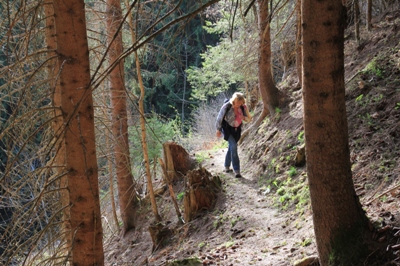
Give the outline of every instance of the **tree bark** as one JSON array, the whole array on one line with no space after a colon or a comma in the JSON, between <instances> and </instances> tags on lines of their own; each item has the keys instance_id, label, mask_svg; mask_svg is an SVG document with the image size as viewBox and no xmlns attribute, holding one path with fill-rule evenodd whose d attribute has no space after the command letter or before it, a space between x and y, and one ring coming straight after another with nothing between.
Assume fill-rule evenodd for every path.
<instances>
[{"instance_id":1,"label":"tree bark","mask_svg":"<svg viewBox=\"0 0 400 266\"><path fill-rule=\"evenodd\" d=\"M321 265L350 265L359 258L366 249L360 240L368 230L368 221L362 209L353 185L349 152L347 119L346 114L344 78L344 45L345 11L341 0L328 1L308 0L302 1L303 53L303 82L304 120L307 166L307 171L313 214L314 227L318 251Z\"/></svg>"},{"instance_id":2,"label":"tree bark","mask_svg":"<svg viewBox=\"0 0 400 266\"><path fill-rule=\"evenodd\" d=\"M155 219L158 223L162 220L160 215L159 215L156 201L151 177L150 164L148 154L148 150L146 136L146 125L144 110L144 99L145 95L144 86L141 74L140 62L138 56L137 50L134 51L135 59L136 69L140 91L139 104L140 119L141 129L142 149L143 153L146 172L147 184L149 194L152 208ZM130 26L131 32L132 43L136 43L136 34L134 30L135 29L132 16L131 15L127 18ZM130 6L127 0L125 0L126 6Z\"/></svg>"},{"instance_id":3,"label":"tree bark","mask_svg":"<svg viewBox=\"0 0 400 266\"><path fill-rule=\"evenodd\" d=\"M181 178L186 175L188 171L194 169L196 163L190 156L186 150L180 145L174 142L167 142L163 144L163 154L166 170L168 174L168 179L172 182L183 179Z\"/></svg>"},{"instance_id":4,"label":"tree bark","mask_svg":"<svg viewBox=\"0 0 400 266\"><path fill-rule=\"evenodd\" d=\"M120 224L118 218L117 211L117 207L115 202L114 185L113 161L112 159L112 155L111 158L108 158L108 167L109 179L110 189L109 187L110 195L110 200L112 209L112 213L114 224L113 228L117 231L119 232L120 229L119 224ZM111 137L111 133L107 130L105 134L106 142L106 148L111 147L110 141ZM108 119L107 111L105 114L105 121L109 120ZM105 100L104 101L105 106L107 102L106 100ZM103 98L105 98L104 95L103 93Z\"/></svg>"},{"instance_id":5,"label":"tree bark","mask_svg":"<svg viewBox=\"0 0 400 266\"><path fill-rule=\"evenodd\" d=\"M136 197L134 180L131 169L129 150L128 130L127 113L126 92L124 84L124 61L120 60L116 65L115 63L119 58L123 51L122 42L122 36L121 31L117 32L122 21L122 14L120 0L107 0L107 24L108 44L110 48L108 56L110 65L115 65L110 73L110 77L112 114L112 130L115 140L114 148L115 158L116 174L118 185L118 193L121 217L123 224L123 234L135 228L136 202Z\"/></svg>"},{"instance_id":6,"label":"tree bark","mask_svg":"<svg viewBox=\"0 0 400 266\"><path fill-rule=\"evenodd\" d=\"M264 107L268 112L263 111L263 114L267 115L268 113L272 114L275 112L275 108L279 105L279 92L274 82L272 73L271 52L270 24L269 10L268 6L269 0L258 0L259 12L258 16L259 16L259 60L258 64L259 68L259 72L258 76L259 82L259 88L261 96L263 101ZM260 116L259 119L264 119L265 117Z\"/></svg>"},{"instance_id":7,"label":"tree bark","mask_svg":"<svg viewBox=\"0 0 400 266\"><path fill-rule=\"evenodd\" d=\"M90 75L89 54L86 31L85 9L83 0L74 0L66 1L54 0L55 22L57 33L57 49L60 72L57 84L61 90L61 107L64 125L66 126L65 135L66 163L70 204L70 220L73 243L72 248L72 265L104 265L104 258L102 240L102 232L98 182L98 171L95 142L94 113L90 82Z\"/></svg>"},{"instance_id":8,"label":"tree bark","mask_svg":"<svg viewBox=\"0 0 400 266\"><path fill-rule=\"evenodd\" d=\"M205 210L209 210L214 207L218 194L218 193L221 188L221 179L217 176L212 176L205 168L202 168L191 171L189 171L187 175L187 182L186 180L187 188L185 189L184 204L184 215L185 223L187 223L194 219L198 215L200 211Z\"/></svg>"},{"instance_id":9,"label":"tree bark","mask_svg":"<svg viewBox=\"0 0 400 266\"><path fill-rule=\"evenodd\" d=\"M182 221L182 215L177 202L176 199L175 193L173 189L172 182L170 181L166 167L162 159L160 158L159 157L159 162L160 166L162 169L163 173L163 177L164 181L168 186L170 195L173 202L176 213L178 217L179 221Z\"/></svg>"},{"instance_id":10,"label":"tree bark","mask_svg":"<svg viewBox=\"0 0 400 266\"><path fill-rule=\"evenodd\" d=\"M275 84L273 77L272 69L271 54L270 21L269 15L268 0L257 0L258 4L258 13L259 35L259 41L258 80L259 91L263 102L263 110L252 125L252 126L242 132L242 136L239 142L240 145L243 140L253 128L258 128L261 124L266 116L275 113L275 109L279 104L279 91Z\"/></svg>"},{"instance_id":11,"label":"tree bark","mask_svg":"<svg viewBox=\"0 0 400 266\"><path fill-rule=\"evenodd\" d=\"M63 233L65 236L66 246L66 250L70 249L72 245L72 237L70 233L71 228L70 225L70 210L67 206L69 205L69 197L67 189L68 187L68 179L66 175L64 175L66 162L64 131L62 114L61 109L61 87L56 85L56 79L58 71L56 48L57 50L57 43L55 23L53 1L50 0L44 4L44 8L46 19L46 39L49 58L55 58L48 61L47 71L50 82L50 88L52 92L52 102L54 109L54 117L52 125L55 140L55 151L54 164L55 174L61 177L59 185L60 187L60 198L61 208L63 208Z\"/></svg>"},{"instance_id":12,"label":"tree bark","mask_svg":"<svg viewBox=\"0 0 400 266\"><path fill-rule=\"evenodd\" d=\"M300 86L302 83L302 36L301 17L301 0L297 0L296 13L296 67L299 84Z\"/></svg>"},{"instance_id":13,"label":"tree bark","mask_svg":"<svg viewBox=\"0 0 400 266\"><path fill-rule=\"evenodd\" d=\"M141 132L142 144L145 166L146 170L146 174L148 186L148 190L150 197L152 208L156 221L160 222L162 220L160 215L159 215L154 193L150 169L150 164L148 154L147 142L146 137L146 129L144 113L144 98L145 94L144 91L144 87L141 76L140 68L140 64L138 58L137 52L135 50L136 61L136 65L141 93L139 100L139 111L141 115L140 117L141 127Z\"/></svg>"},{"instance_id":14,"label":"tree bark","mask_svg":"<svg viewBox=\"0 0 400 266\"><path fill-rule=\"evenodd\" d=\"M360 16L360 12L358 0L353 0L354 12L354 22L355 32L355 36L357 43L357 45L360 45L360 33L359 28Z\"/></svg>"},{"instance_id":15,"label":"tree bark","mask_svg":"<svg viewBox=\"0 0 400 266\"><path fill-rule=\"evenodd\" d=\"M372 0L367 0L367 4L366 19L366 23L367 31L370 31L372 26L371 22L372 18Z\"/></svg>"}]
</instances>

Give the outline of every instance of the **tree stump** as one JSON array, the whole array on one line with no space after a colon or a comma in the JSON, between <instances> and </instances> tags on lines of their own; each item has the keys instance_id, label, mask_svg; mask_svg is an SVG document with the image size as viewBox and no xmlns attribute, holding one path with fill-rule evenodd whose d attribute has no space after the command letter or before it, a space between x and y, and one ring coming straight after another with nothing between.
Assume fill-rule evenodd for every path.
<instances>
[{"instance_id":1,"label":"tree stump","mask_svg":"<svg viewBox=\"0 0 400 266\"><path fill-rule=\"evenodd\" d=\"M169 228L160 222L156 222L152 224L151 224L148 229L153 243L152 251L154 251L159 248L165 247L169 242L174 234L173 230Z\"/></svg>"},{"instance_id":2,"label":"tree stump","mask_svg":"<svg viewBox=\"0 0 400 266\"><path fill-rule=\"evenodd\" d=\"M221 186L221 179L217 176L212 176L205 168L201 168L195 170L189 171L186 176L187 181L186 185L187 185L184 198L184 216L185 222L191 221L200 211L212 209L217 198L217 194L220 190Z\"/></svg>"},{"instance_id":3,"label":"tree stump","mask_svg":"<svg viewBox=\"0 0 400 266\"><path fill-rule=\"evenodd\" d=\"M187 171L194 169L196 163L194 159L190 157L189 153L180 145L174 142L167 142L163 144L163 152L165 167L167 173L167 177L169 182L173 182L186 175Z\"/></svg>"},{"instance_id":4,"label":"tree stump","mask_svg":"<svg viewBox=\"0 0 400 266\"><path fill-rule=\"evenodd\" d=\"M299 167L304 166L306 162L305 150L305 146L304 144L299 147L297 147L297 149L295 159L295 166Z\"/></svg>"}]
</instances>

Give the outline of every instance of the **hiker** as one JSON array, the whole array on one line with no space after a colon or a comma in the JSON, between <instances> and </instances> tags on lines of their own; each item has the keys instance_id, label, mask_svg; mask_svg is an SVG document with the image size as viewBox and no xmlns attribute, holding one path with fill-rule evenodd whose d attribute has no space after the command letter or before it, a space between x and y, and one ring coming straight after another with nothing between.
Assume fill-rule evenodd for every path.
<instances>
[{"instance_id":1,"label":"hiker","mask_svg":"<svg viewBox=\"0 0 400 266\"><path fill-rule=\"evenodd\" d=\"M218 138L224 135L224 139L228 142L228 149L226 155L224 164L225 168L224 170L226 173L231 172L230 165L232 164L233 171L235 172L235 177L239 178L242 177L240 171L240 162L237 147L237 143L241 136L241 129L243 120L249 122L252 118L245 103L245 99L243 94L239 92L235 92L229 101L227 100L221 108L217 117L216 124L217 130L216 135Z\"/></svg>"}]
</instances>

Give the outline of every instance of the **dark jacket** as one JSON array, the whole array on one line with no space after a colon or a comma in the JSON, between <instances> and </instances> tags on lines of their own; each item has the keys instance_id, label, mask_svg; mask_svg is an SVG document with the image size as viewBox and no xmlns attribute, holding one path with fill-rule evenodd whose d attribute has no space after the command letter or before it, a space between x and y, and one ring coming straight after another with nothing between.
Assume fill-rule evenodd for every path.
<instances>
[{"instance_id":1,"label":"dark jacket","mask_svg":"<svg viewBox=\"0 0 400 266\"><path fill-rule=\"evenodd\" d=\"M235 119L235 115L234 111L231 107L233 106L230 102L226 102L221 108L217 117L216 124L216 128L222 132L225 140L229 140L228 139L231 134L235 139L238 142L241 136L242 124L239 125L239 127L233 127L228 123L231 122ZM244 107L242 107L242 112L244 116L246 116L246 112L244 111Z\"/></svg>"}]
</instances>

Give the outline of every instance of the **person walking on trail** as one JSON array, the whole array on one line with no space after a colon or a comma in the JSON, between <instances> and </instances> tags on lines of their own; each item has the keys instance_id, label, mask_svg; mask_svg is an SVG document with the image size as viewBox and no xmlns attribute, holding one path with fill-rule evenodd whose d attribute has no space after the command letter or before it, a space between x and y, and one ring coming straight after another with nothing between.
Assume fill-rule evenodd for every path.
<instances>
[{"instance_id":1,"label":"person walking on trail","mask_svg":"<svg viewBox=\"0 0 400 266\"><path fill-rule=\"evenodd\" d=\"M245 99L243 94L239 92L235 92L229 101L226 101L220 110L216 120L216 135L219 139L223 134L225 140L228 141L228 149L226 155L224 164L225 168L224 171L228 173L233 171L230 168L231 164L236 177L238 178L242 177L240 171L240 160L238 154L237 144L241 136L242 121L249 122L252 118L245 103Z\"/></svg>"}]
</instances>

